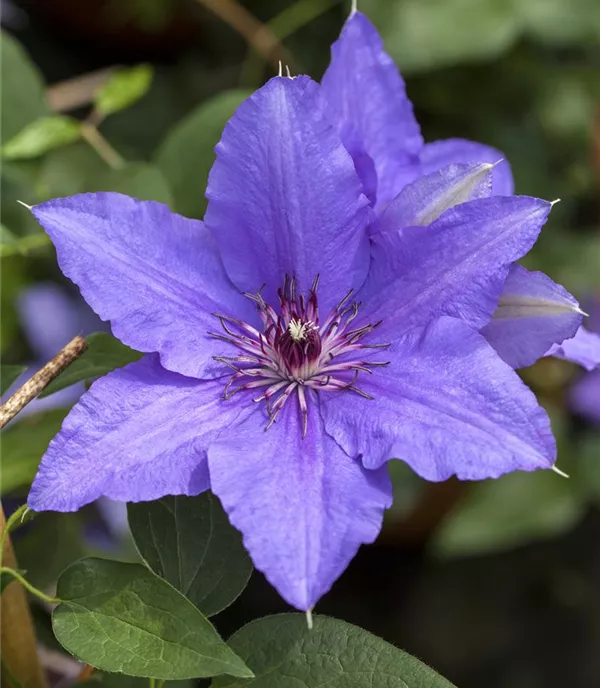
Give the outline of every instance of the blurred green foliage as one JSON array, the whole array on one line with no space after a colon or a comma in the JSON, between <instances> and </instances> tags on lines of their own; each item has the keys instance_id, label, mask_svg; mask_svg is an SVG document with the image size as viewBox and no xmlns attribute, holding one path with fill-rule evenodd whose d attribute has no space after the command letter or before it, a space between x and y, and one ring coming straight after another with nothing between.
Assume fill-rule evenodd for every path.
<instances>
[{"instance_id":1,"label":"blurred green foliage","mask_svg":"<svg viewBox=\"0 0 600 688\"><path fill-rule=\"evenodd\" d=\"M518 41L527 38L547 46L562 47L573 45L594 46L600 42L600 5L594 0L530 0L524 3L517 0L406 0L399 2L382 2L378 0L362 0L359 7L380 26L388 50L404 71L423 71L471 61L501 57L516 45Z\"/></svg>"},{"instance_id":2,"label":"blurred green foliage","mask_svg":"<svg viewBox=\"0 0 600 688\"><path fill-rule=\"evenodd\" d=\"M547 272L582 300L600 289L598 174L593 162L600 159L600 127L594 126L600 109L600 2L589 0L360 0L360 8L377 24L389 52L401 66L426 140L452 136L476 139L502 149L513 168L518 192L561 200L526 265ZM112 165L80 136L48 134L48 122L58 122L46 103L42 72L15 39L4 32L2 43L2 126L5 145L1 176L2 206L2 353L7 364L21 364L33 358L16 306L19 295L31 284L50 279L66 285L57 268L53 251L20 201L30 204L79 192L111 190L166 203L175 211L201 219L206 205L204 191L220 132L239 102L274 71L228 26L192 1L169 4L159 0L106 3L117 27L135 19L138 30L164 42L170 59L155 60L140 48L133 67L119 72L95 97L95 122L101 135L122 162ZM568 481L553 473L509 476L500 480L473 485L437 531L431 550L439 556L484 553L521 544L568 530L600 495L600 431L571 416L565 394L580 372L564 362L544 361L524 373L527 381L550 410L560 449L558 465L572 475ZM350 3L308 0L245 1L244 6L279 34L299 65L318 79L328 60L330 43L337 37ZM25 491L41 454L65 411L41 413L17 423L3 437L10 461L4 471L3 489ZM423 494L423 483L400 468L393 473L397 498L391 519L403 519ZM168 33L180 7L185 5L197 27L196 39L186 42ZM31 149L32 132L36 134L34 160L12 159ZM50 35L46 49L51 63L59 41ZM87 70L72 54L71 76ZM88 109L72 113L80 122L94 111L93 102ZM21 154L9 151L21 141Z\"/></svg>"}]
</instances>

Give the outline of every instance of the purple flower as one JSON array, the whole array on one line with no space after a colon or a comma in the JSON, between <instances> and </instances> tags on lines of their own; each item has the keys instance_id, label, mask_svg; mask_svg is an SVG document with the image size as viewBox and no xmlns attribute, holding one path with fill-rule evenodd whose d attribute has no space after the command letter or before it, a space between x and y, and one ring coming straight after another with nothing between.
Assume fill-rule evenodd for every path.
<instances>
[{"instance_id":1,"label":"purple flower","mask_svg":"<svg viewBox=\"0 0 600 688\"><path fill-rule=\"evenodd\" d=\"M44 457L28 498L31 509L72 511L102 495L121 501L153 500L167 494L195 495L210 488L220 499L257 566L291 605L309 610L347 566L361 544L374 541L392 497L386 462L397 456L428 480L493 478L509 471L553 467L556 451L548 417L524 384L478 331L489 322L512 264L533 246L552 204L532 197L486 196L455 205L452 195L413 194L389 205L397 220L377 215L364 191L363 176L330 121L320 86L306 77L274 78L241 105L224 130L207 189L209 204L204 222L182 218L163 205L106 192L53 200L33 208L33 213L54 241L61 270L78 285L85 299L123 342L148 354L141 360L96 381L72 411ZM490 165L462 165L447 173L454 182L461 177L484 187L490 180ZM417 221L427 216L427 230Z\"/></svg>"},{"instance_id":2,"label":"purple flower","mask_svg":"<svg viewBox=\"0 0 600 688\"><path fill-rule=\"evenodd\" d=\"M332 61L323 79L322 96L343 142L352 156L367 195L380 215L380 226L374 225L375 231L394 230L400 223L428 225L451 206L477 198L512 194L514 186L510 168L500 152L488 146L460 139L453 139L424 143L401 77L389 56L384 52L382 41L375 28L362 13L354 11L346 22L339 40L332 46ZM563 288L541 273L532 273L515 264L508 274L504 290L492 319L481 331L505 361L515 368L525 367L553 351L552 347L575 335L582 322L582 313L575 299ZM567 358L585 366L589 364L590 351L582 357L578 349L570 346ZM590 354L600 361L600 340Z\"/></svg>"}]
</instances>

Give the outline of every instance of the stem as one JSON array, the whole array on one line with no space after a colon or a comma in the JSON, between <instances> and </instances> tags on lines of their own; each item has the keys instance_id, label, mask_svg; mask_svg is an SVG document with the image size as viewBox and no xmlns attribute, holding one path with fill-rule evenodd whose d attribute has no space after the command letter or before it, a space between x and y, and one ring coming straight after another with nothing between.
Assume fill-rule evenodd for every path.
<instances>
[{"instance_id":1,"label":"stem","mask_svg":"<svg viewBox=\"0 0 600 688\"><path fill-rule=\"evenodd\" d=\"M24 504L11 515L7 521L0 537L0 566L1 566L6 540L9 534L13 529L18 520L25 515L28 510L27 504Z\"/></svg>"},{"instance_id":2,"label":"stem","mask_svg":"<svg viewBox=\"0 0 600 688\"><path fill-rule=\"evenodd\" d=\"M22 688L21 684L17 680L12 674L8 667L5 664L4 660L0 659L0 665L2 677L5 678L10 688Z\"/></svg>"},{"instance_id":3,"label":"stem","mask_svg":"<svg viewBox=\"0 0 600 688\"><path fill-rule=\"evenodd\" d=\"M84 122L81 126L81 133L82 137L98 154L112 169L121 169L127 164L121 156L100 133L97 128L88 122Z\"/></svg>"},{"instance_id":4,"label":"stem","mask_svg":"<svg viewBox=\"0 0 600 688\"><path fill-rule=\"evenodd\" d=\"M10 575L18 581L32 594L44 601L50 604L57 604L62 601L58 598L49 596L36 588L30 583L20 574L16 570L3 566L0 569L0 574L6 573Z\"/></svg>"},{"instance_id":5,"label":"stem","mask_svg":"<svg viewBox=\"0 0 600 688\"><path fill-rule=\"evenodd\" d=\"M78 357L87 349L87 343L85 339L78 335L69 342L57 355L36 373L0 407L0 429L11 420L55 378L62 372Z\"/></svg>"},{"instance_id":6,"label":"stem","mask_svg":"<svg viewBox=\"0 0 600 688\"><path fill-rule=\"evenodd\" d=\"M11 585L3 591L1 598L1 622L0 641L2 649L2 664L3 676L12 688L19 688L19 685L28 688L47 688L46 680L37 654L35 633L26 596L23 588L18 585ZM2 534L3 552L3 560L7 562L12 569L19 567L10 541L10 536L5 533L9 523L5 523L4 514L0 504L0 527Z\"/></svg>"},{"instance_id":7,"label":"stem","mask_svg":"<svg viewBox=\"0 0 600 688\"><path fill-rule=\"evenodd\" d=\"M90 104L93 100L95 92L106 82L115 71L115 67L111 67L98 70L56 83L46 88L46 99L51 109L57 112L67 112Z\"/></svg>"},{"instance_id":8,"label":"stem","mask_svg":"<svg viewBox=\"0 0 600 688\"><path fill-rule=\"evenodd\" d=\"M295 62L293 56L280 42L267 25L263 24L246 9L233 0L195 0L200 4L207 8L238 32L264 59L268 61L278 70L280 61L295 71L294 66Z\"/></svg>"},{"instance_id":9,"label":"stem","mask_svg":"<svg viewBox=\"0 0 600 688\"><path fill-rule=\"evenodd\" d=\"M297 2L286 8L268 22L266 27L280 42L336 5L340 4L343 0L298 0ZM254 86L260 81L263 65L260 53L251 45L241 69L240 82L245 85Z\"/></svg>"}]
</instances>

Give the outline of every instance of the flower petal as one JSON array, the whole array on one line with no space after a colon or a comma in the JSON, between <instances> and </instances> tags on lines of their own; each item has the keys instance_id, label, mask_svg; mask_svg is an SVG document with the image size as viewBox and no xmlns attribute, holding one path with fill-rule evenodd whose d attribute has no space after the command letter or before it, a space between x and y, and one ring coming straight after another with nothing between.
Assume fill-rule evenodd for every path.
<instances>
[{"instance_id":1,"label":"flower petal","mask_svg":"<svg viewBox=\"0 0 600 688\"><path fill-rule=\"evenodd\" d=\"M422 174L428 174L438 170L452 163L487 162L495 165L493 171L493 195L509 196L514 193L514 183L510 167L503 154L493 147L463 139L445 139L426 144L422 149L420 157Z\"/></svg>"},{"instance_id":2,"label":"flower petal","mask_svg":"<svg viewBox=\"0 0 600 688\"><path fill-rule=\"evenodd\" d=\"M223 371L213 363L212 356L223 354L223 343L209 337L206 332L219 326L212 312L225 310L239 318L255 320L255 310L249 301L240 295L229 281L221 263L214 241L202 223L171 213L166 205L154 202L141 201L116 193L95 193L56 199L33 207L32 212L56 245L59 265L63 273L78 285L85 300L103 320L110 320L114 334L126 344L142 352L159 352L163 365L170 370L195 377L210 376Z\"/></svg>"},{"instance_id":3,"label":"flower petal","mask_svg":"<svg viewBox=\"0 0 600 688\"><path fill-rule=\"evenodd\" d=\"M473 200L490 196L492 192L492 175L493 165L486 163L469 163L465 164L452 164L428 175L419 178L405 187L383 212L380 221L380 231L391 231L411 226L426 226L438 219L444 212L457 205Z\"/></svg>"},{"instance_id":4,"label":"flower petal","mask_svg":"<svg viewBox=\"0 0 600 688\"><path fill-rule=\"evenodd\" d=\"M531 392L512 369L499 358L483 337L459 320L443 317L424 329L413 330L398 340L388 352L392 364L359 381L360 387L375 398L371 401L350 393L322 394L321 406L326 429L350 456L362 456L365 467L377 468L393 456L405 460L420 476L433 481L444 480L454 474L463 479L480 479L497 476L510 471L549 468L554 464L556 451L548 417Z\"/></svg>"},{"instance_id":5,"label":"flower petal","mask_svg":"<svg viewBox=\"0 0 600 688\"><path fill-rule=\"evenodd\" d=\"M378 337L391 337L413 326L427 323L433 318L445 314L457 317L479 328L488 322L495 308L510 265L528 251L535 241L551 207L550 203L530 197L502 197L497 196L477 200L451 208L425 230L419 227L408 227L399 232L382 232L374 235L372 243L372 260L369 276L358 298L363 304L361 310L372 322L382 318L384 322L378 331Z\"/></svg>"},{"instance_id":6,"label":"flower petal","mask_svg":"<svg viewBox=\"0 0 600 688\"><path fill-rule=\"evenodd\" d=\"M413 179L417 171L418 155L423 143L419 126L414 116L412 105L406 94L405 84L393 61L384 51L382 41L375 28L361 12L353 12L345 24L340 37L333 45L331 62L322 80L322 94L328 105L332 120L336 123L342 139L352 153L361 148L374 162L377 175L377 202L380 207L392 200L408 180ZM362 147L356 145L360 140Z\"/></svg>"},{"instance_id":7,"label":"flower petal","mask_svg":"<svg viewBox=\"0 0 600 688\"><path fill-rule=\"evenodd\" d=\"M264 284L266 301L273 301L286 275L295 275L300 291L308 290L316 275L320 274L319 295L331 306L344 291L360 285L365 278L369 260L366 228L372 220L372 214L351 158L319 107L319 86L307 77L277 78L271 80L241 105L228 124L216 149L217 157L210 174L207 195L209 202L205 220L218 242L227 272L235 284L244 291L255 292Z\"/></svg>"},{"instance_id":8,"label":"flower petal","mask_svg":"<svg viewBox=\"0 0 600 688\"><path fill-rule=\"evenodd\" d=\"M244 535L244 543L257 567L291 605L304 610L311 608L341 574L355 554L360 544L372 542L377 536L381 527L384 510L391 505L391 487L386 468L367 472L358 461L348 457L324 431L315 397L309 399L308 428L306 437L302 440L302 429L296 397L288 401L277 422L265 432L265 416L257 412L242 425L209 448L208 456L212 490L219 496L231 521Z\"/></svg>"},{"instance_id":9,"label":"flower petal","mask_svg":"<svg viewBox=\"0 0 600 688\"><path fill-rule=\"evenodd\" d=\"M511 267L493 317L481 332L502 358L514 369L530 365L546 354L550 346L574 335L582 320L582 313L576 300L562 286L555 283L542 272L531 272L516 264Z\"/></svg>"},{"instance_id":10,"label":"flower petal","mask_svg":"<svg viewBox=\"0 0 600 688\"><path fill-rule=\"evenodd\" d=\"M243 411L235 403L221 401L224 380L199 381L170 372L162 368L155 354L111 373L95 382L67 416L59 433L51 442L39 468L28 498L29 507L34 510L74 511L101 496L121 501L139 501L152 500L168 494L197 495L210 487L205 453L208 442L218 436L223 427L234 424Z\"/></svg>"},{"instance_id":11,"label":"flower petal","mask_svg":"<svg viewBox=\"0 0 600 688\"><path fill-rule=\"evenodd\" d=\"M559 344L554 344L545 355L570 361L578 364L590 371L600 366L600 335L590 332L585 327L580 327L572 338L566 339Z\"/></svg>"},{"instance_id":12,"label":"flower petal","mask_svg":"<svg viewBox=\"0 0 600 688\"><path fill-rule=\"evenodd\" d=\"M574 385L570 392L570 403L576 412L596 423L600 424L600 369L586 375Z\"/></svg>"}]
</instances>

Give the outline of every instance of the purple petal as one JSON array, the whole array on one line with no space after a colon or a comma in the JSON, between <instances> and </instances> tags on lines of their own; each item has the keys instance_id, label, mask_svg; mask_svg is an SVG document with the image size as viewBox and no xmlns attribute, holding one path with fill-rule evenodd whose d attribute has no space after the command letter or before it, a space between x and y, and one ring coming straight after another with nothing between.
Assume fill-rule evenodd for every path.
<instances>
[{"instance_id":1,"label":"purple petal","mask_svg":"<svg viewBox=\"0 0 600 688\"><path fill-rule=\"evenodd\" d=\"M400 338L387 353L392 364L360 379L360 388L375 398L371 401L350 393L323 393L321 407L326 429L349 455L362 456L365 467L377 468L393 456L405 460L420 476L433 481L444 480L454 474L463 479L483 479L516 470L532 470L551 467L555 460L556 449L548 417L531 392L512 369L499 358L483 337L459 320L440 318L427 328L414 330Z\"/></svg>"},{"instance_id":2,"label":"purple petal","mask_svg":"<svg viewBox=\"0 0 600 688\"><path fill-rule=\"evenodd\" d=\"M457 205L473 200L490 196L492 189L492 165L488 163L469 163L467 164L453 164L428 175L419 178L406 186L384 211L381 218L380 231L391 231L410 226L426 226L438 219L444 212Z\"/></svg>"},{"instance_id":3,"label":"purple petal","mask_svg":"<svg viewBox=\"0 0 600 688\"><path fill-rule=\"evenodd\" d=\"M277 422L265 432L265 416L257 412L242 425L209 448L208 456L212 489L219 497L232 523L244 534L244 543L257 567L291 605L304 610L311 608L341 574L355 554L360 544L373 542L381 527L384 510L391 505L391 487L386 468L367 472L358 461L348 457L324 431L315 397L309 398L308 429L306 438L302 439L300 414L295 396L285 406Z\"/></svg>"},{"instance_id":4,"label":"purple petal","mask_svg":"<svg viewBox=\"0 0 600 688\"><path fill-rule=\"evenodd\" d=\"M361 12L354 12L347 21L337 42L333 43L331 63L322 80L322 93L328 105L332 120L336 123L342 139L352 153L357 149L362 150L373 160L377 174L377 202L380 207L392 200L406 183L414 178L417 170L418 158L423 142L411 103L407 96L404 82L391 58L384 52L382 41L375 28ZM356 164L360 175L362 167Z\"/></svg>"},{"instance_id":5,"label":"purple petal","mask_svg":"<svg viewBox=\"0 0 600 688\"><path fill-rule=\"evenodd\" d=\"M600 424L600 369L583 376L581 380L576 383L571 390L570 395L570 401L571 405L576 412L588 418L594 422Z\"/></svg>"},{"instance_id":6,"label":"purple petal","mask_svg":"<svg viewBox=\"0 0 600 688\"><path fill-rule=\"evenodd\" d=\"M95 382L67 416L59 433L51 442L43 458L29 495L28 504L34 510L74 511L101 496L121 501L142 501L156 499L168 494L195 495L209 488L206 449L208 442L216 437L222 429L235 423L242 410L234 402L222 402L223 379L200 381L169 372L162 368L155 354L111 373Z\"/></svg>"},{"instance_id":7,"label":"purple petal","mask_svg":"<svg viewBox=\"0 0 600 688\"><path fill-rule=\"evenodd\" d=\"M415 325L423 324L440 315L447 314L466 321L479 329L489 321L495 308L510 265L528 251L535 241L551 207L550 203L534 198L512 196L480 199L451 208L425 230L420 227L408 227L399 232L382 232L373 236L371 269L366 283L358 297L363 304L361 311L373 322L381 318L385 320L378 331L378 336L391 337Z\"/></svg>"},{"instance_id":8,"label":"purple petal","mask_svg":"<svg viewBox=\"0 0 600 688\"><path fill-rule=\"evenodd\" d=\"M479 143L461 139L445 139L426 144L423 148L420 155L422 173L427 174L440 169L452 163L487 162L493 164L498 163L493 170L493 195L509 196L514 193L514 183L510 167L503 154L495 148Z\"/></svg>"},{"instance_id":9,"label":"purple petal","mask_svg":"<svg viewBox=\"0 0 600 688\"><path fill-rule=\"evenodd\" d=\"M344 291L361 284L365 277L369 262L367 228L373 218L351 158L319 107L319 86L307 77L277 78L271 80L241 105L228 124L216 149L217 157L210 174L207 195L209 202L205 220L218 242L226 269L234 283L243 291L255 292L266 284L265 298L272 302L286 275L295 275L301 292L309 289L316 275L320 273L319 295L331 306Z\"/></svg>"},{"instance_id":10,"label":"purple petal","mask_svg":"<svg viewBox=\"0 0 600 688\"><path fill-rule=\"evenodd\" d=\"M530 272L518 265L513 265L504 284L503 290L493 317L481 332L502 358L513 368L526 367L545 355L551 345L574 335L582 320L582 315L577 302L562 286L555 283L542 272Z\"/></svg>"},{"instance_id":11,"label":"purple petal","mask_svg":"<svg viewBox=\"0 0 600 688\"><path fill-rule=\"evenodd\" d=\"M165 367L175 372L197 377L211 374L215 367L212 357L223 353L223 343L206 336L207 332L220 325L212 313L226 311L240 318L254 320L255 314L249 301L236 292L226 276L213 239L202 223L174 214L163 204L138 200L116 193L95 193L56 199L34 207L32 211L56 246L59 265L63 273L78 285L85 300L103 320L110 320L114 334L126 344L142 352L158 352Z\"/></svg>"},{"instance_id":12,"label":"purple petal","mask_svg":"<svg viewBox=\"0 0 600 688\"><path fill-rule=\"evenodd\" d=\"M575 334L572 338L566 339L559 344L555 344L547 351L546 355L574 362L591 371L600 365L600 335L590 332L583 327L579 327Z\"/></svg>"}]
</instances>

